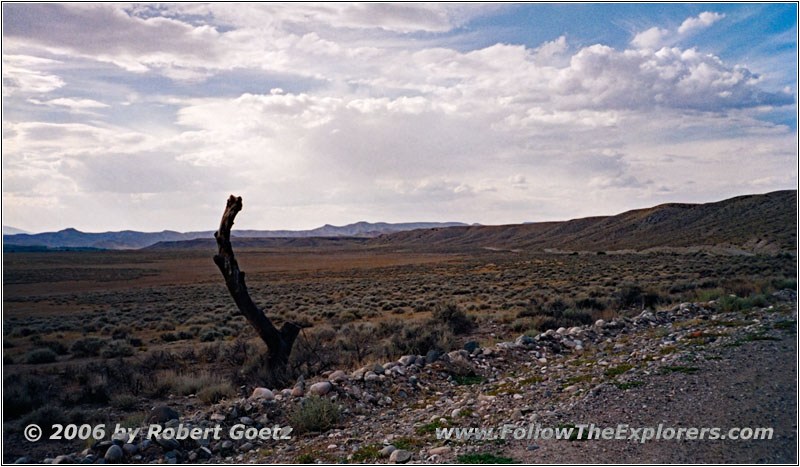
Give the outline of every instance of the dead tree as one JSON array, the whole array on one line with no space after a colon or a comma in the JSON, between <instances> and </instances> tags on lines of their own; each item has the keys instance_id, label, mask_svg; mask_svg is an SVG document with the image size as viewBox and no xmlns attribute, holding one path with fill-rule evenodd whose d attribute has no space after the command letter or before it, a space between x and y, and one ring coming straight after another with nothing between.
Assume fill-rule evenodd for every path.
<instances>
[{"instance_id":1,"label":"dead tree","mask_svg":"<svg viewBox=\"0 0 800 467\"><path fill-rule=\"evenodd\" d=\"M295 340L301 328L293 323L286 322L279 331L266 316L262 310L258 308L252 300L245 284L245 273L240 270L232 249L230 236L235 217L242 208L242 198L231 195L227 201L226 209L223 214L218 231L214 234L218 247L218 254L214 256L214 261L224 277L228 289L238 308L268 347L269 354L268 361L270 368L277 370L285 368Z\"/></svg>"}]
</instances>

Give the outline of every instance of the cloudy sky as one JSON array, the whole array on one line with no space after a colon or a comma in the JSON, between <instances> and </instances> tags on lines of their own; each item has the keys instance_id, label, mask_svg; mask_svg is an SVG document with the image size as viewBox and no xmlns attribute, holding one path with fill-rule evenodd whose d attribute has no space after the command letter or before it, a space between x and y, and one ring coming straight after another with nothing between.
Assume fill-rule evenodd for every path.
<instances>
[{"instance_id":1,"label":"cloudy sky","mask_svg":"<svg viewBox=\"0 0 800 467\"><path fill-rule=\"evenodd\" d=\"M797 187L797 13L795 4L528 4L144 4L3 4L3 105L2 188L3 224L38 232L73 227L83 230L214 230L229 193L243 195L245 208L237 223L238 228L297 229L359 221L457 221L493 224L563 219L606 214L673 201L700 202Z\"/></svg>"}]
</instances>

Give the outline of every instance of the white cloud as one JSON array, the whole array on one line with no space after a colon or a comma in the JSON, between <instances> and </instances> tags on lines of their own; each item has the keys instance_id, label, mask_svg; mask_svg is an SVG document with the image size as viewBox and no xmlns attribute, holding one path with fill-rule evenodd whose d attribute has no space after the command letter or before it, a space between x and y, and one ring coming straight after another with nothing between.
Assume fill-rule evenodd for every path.
<instances>
[{"instance_id":1,"label":"white cloud","mask_svg":"<svg viewBox=\"0 0 800 467\"><path fill-rule=\"evenodd\" d=\"M659 48L664 44L666 39L670 34L668 30L657 27L653 27L637 34L632 40L633 45L640 48L651 49L655 49Z\"/></svg>"},{"instance_id":2,"label":"white cloud","mask_svg":"<svg viewBox=\"0 0 800 467\"><path fill-rule=\"evenodd\" d=\"M720 20L726 15L714 12L703 12L696 17L688 18L681 24L677 30L679 34L688 34L697 30L705 28Z\"/></svg>"},{"instance_id":3,"label":"white cloud","mask_svg":"<svg viewBox=\"0 0 800 467\"><path fill-rule=\"evenodd\" d=\"M496 223L608 213L609 206L646 205L668 192L681 193L691 181L698 191L721 192L748 179L779 184L797 178L792 169L796 139L792 130L757 119L768 109L794 104L793 91L769 91L753 72L694 49L674 46L674 31L655 27L636 36L629 49L597 44L580 48L563 35L536 47L499 43L476 49L437 46L408 36L411 30L432 34L455 29L477 10L442 4L384 5L186 4L132 6L56 4L21 6L12 3L3 28L9 54L4 57L4 93L8 69L12 103L43 117L16 116L4 122L3 166L4 208L13 219L31 217L99 228L208 229L228 193L242 194L248 204L242 228L301 228L360 220L458 220ZM69 78L92 73L94 67L115 72L113 93L100 88L77 93ZM75 208L90 201L98 205L91 213ZM156 192L159 208L147 214ZM65 217L46 216L57 208ZM31 222L8 222L38 229ZM68 121L48 121L53 113ZM689 23L686 35L699 26Z\"/></svg>"}]
</instances>

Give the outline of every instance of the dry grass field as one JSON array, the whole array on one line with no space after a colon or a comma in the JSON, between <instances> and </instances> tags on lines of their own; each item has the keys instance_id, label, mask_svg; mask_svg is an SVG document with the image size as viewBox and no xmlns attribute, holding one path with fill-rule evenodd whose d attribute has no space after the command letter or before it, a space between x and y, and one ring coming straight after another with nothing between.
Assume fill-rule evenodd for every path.
<instances>
[{"instance_id":1,"label":"dry grass field","mask_svg":"<svg viewBox=\"0 0 800 467\"><path fill-rule=\"evenodd\" d=\"M707 300L732 294L756 304L773 290L796 287L794 255L719 256L700 252L691 254L547 254L479 249L448 253L358 247L347 249L310 249L236 250L253 298L278 325L285 319L306 326L293 351L289 378L313 376L331 368L349 368L409 353L423 354L432 349L448 351L474 339L484 345L562 326L570 326L694 299ZM253 385L279 385L262 368L264 346L234 306L208 250L5 253L3 266L4 430L8 435L28 423L45 420L140 423L149 409L168 398L171 406L210 403L251 390ZM462 320L462 327L439 322L443 316ZM5 460L13 460L19 453L11 449Z\"/></svg>"}]
</instances>

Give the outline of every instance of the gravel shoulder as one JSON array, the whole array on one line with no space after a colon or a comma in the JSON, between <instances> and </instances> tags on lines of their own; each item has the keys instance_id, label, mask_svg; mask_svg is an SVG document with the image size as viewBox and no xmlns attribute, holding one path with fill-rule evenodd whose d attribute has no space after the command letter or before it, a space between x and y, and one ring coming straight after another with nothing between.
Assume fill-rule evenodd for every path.
<instances>
[{"instance_id":1,"label":"gravel shoulder","mask_svg":"<svg viewBox=\"0 0 800 467\"><path fill-rule=\"evenodd\" d=\"M794 336L789 335L778 341L751 341L738 346L716 348L705 357L712 357L691 364L700 370L693 374L675 373L651 375L644 386L623 391L611 390L591 395L567 411L551 418L554 425L593 423L599 426L614 426L624 422L634 427L662 425L676 427L720 427L724 432L733 427L773 427L775 436L770 440L673 440L649 441L643 444L627 440L565 441L543 440L512 444L503 455L529 463L797 463L797 344Z\"/></svg>"}]
</instances>

